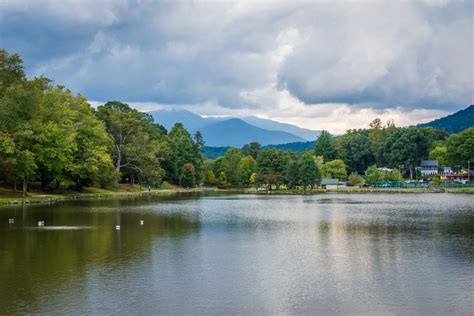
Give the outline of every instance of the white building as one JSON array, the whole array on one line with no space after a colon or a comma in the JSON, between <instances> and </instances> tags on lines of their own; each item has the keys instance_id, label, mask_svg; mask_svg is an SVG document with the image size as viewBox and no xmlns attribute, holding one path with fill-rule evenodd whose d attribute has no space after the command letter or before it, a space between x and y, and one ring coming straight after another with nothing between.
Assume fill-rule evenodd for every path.
<instances>
[{"instance_id":1,"label":"white building","mask_svg":"<svg viewBox=\"0 0 474 316\"><path fill-rule=\"evenodd\" d=\"M424 176L437 175L438 173L438 160L422 160L421 163L421 175Z\"/></svg>"}]
</instances>

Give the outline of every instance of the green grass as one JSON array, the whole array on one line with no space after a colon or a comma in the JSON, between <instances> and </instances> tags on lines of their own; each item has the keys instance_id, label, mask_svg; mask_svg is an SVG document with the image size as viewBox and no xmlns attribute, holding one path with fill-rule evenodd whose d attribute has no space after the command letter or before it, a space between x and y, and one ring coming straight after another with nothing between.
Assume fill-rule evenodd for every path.
<instances>
[{"instance_id":1,"label":"green grass","mask_svg":"<svg viewBox=\"0 0 474 316\"><path fill-rule=\"evenodd\" d=\"M21 191L14 192L11 190L5 188L1 188L0 186L0 197L9 198L19 197L20 199L22 196L22 195Z\"/></svg>"},{"instance_id":2,"label":"green grass","mask_svg":"<svg viewBox=\"0 0 474 316\"><path fill-rule=\"evenodd\" d=\"M181 187L174 185L166 181L164 181L161 185L158 190L167 190L182 189Z\"/></svg>"},{"instance_id":3,"label":"green grass","mask_svg":"<svg viewBox=\"0 0 474 316\"><path fill-rule=\"evenodd\" d=\"M84 194L85 193L95 193L93 194L102 193L113 193L114 191L109 190L100 188L92 187L87 187L83 189Z\"/></svg>"}]
</instances>

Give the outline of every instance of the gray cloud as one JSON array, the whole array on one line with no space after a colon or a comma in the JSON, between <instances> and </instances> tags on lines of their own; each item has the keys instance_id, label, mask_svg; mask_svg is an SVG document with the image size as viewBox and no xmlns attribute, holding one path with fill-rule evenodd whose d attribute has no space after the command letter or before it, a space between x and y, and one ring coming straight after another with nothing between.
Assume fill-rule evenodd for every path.
<instances>
[{"instance_id":1,"label":"gray cloud","mask_svg":"<svg viewBox=\"0 0 474 316\"><path fill-rule=\"evenodd\" d=\"M212 103L229 109L252 108L270 110L285 90L294 98L308 105L320 103L344 103L381 108L402 107L409 108L456 109L473 102L473 31L472 2L367 2L363 3L303 2L214 2L98 1L50 1L37 2L0 1L0 46L23 54L29 75L44 74L94 100L117 99L138 102L156 102L164 104L195 104Z\"/></svg>"}]
</instances>

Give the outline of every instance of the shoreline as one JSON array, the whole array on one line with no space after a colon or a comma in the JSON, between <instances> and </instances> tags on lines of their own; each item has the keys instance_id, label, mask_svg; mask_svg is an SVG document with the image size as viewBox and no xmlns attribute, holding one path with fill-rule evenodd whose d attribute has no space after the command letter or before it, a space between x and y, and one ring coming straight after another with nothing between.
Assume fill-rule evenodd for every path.
<instances>
[{"instance_id":1,"label":"shoreline","mask_svg":"<svg viewBox=\"0 0 474 316\"><path fill-rule=\"evenodd\" d=\"M11 205L44 204L49 204L63 201L95 199L123 198L147 196L171 196L180 194L195 193L211 193L234 194L265 195L305 195L350 193L355 194L380 193L405 193L409 194L420 193L455 193L474 194L474 188L438 189L429 189L422 188L416 189L412 188L396 189L384 189L346 188L341 188L337 190L326 190L318 189L304 192L300 190L278 190L268 191L245 188L237 188L225 189L200 187L191 189L179 188L145 191L128 192L126 191L119 192L83 193L49 194L40 194L23 198L23 197L0 197L0 205L4 206Z\"/></svg>"}]
</instances>

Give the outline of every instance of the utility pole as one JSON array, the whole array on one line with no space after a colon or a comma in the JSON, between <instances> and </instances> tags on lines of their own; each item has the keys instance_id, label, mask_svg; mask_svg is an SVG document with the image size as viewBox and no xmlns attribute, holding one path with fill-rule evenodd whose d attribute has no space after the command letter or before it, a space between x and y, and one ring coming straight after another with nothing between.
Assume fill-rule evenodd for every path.
<instances>
[{"instance_id":1,"label":"utility pole","mask_svg":"<svg viewBox=\"0 0 474 316\"><path fill-rule=\"evenodd\" d=\"M470 183L470 175L471 171L470 166L470 158L468 161L468 180Z\"/></svg>"},{"instance_id":2,"label":"utility pole","mask_svg":"<svg viewBox=\"0 0 474 316\"><path fill-rule=\"evenodd\" d=\"M401 189L402 172L403 165L399 165L399 176L400 174L399 179L399 189Z\"/></svg>"}]
</instances>

